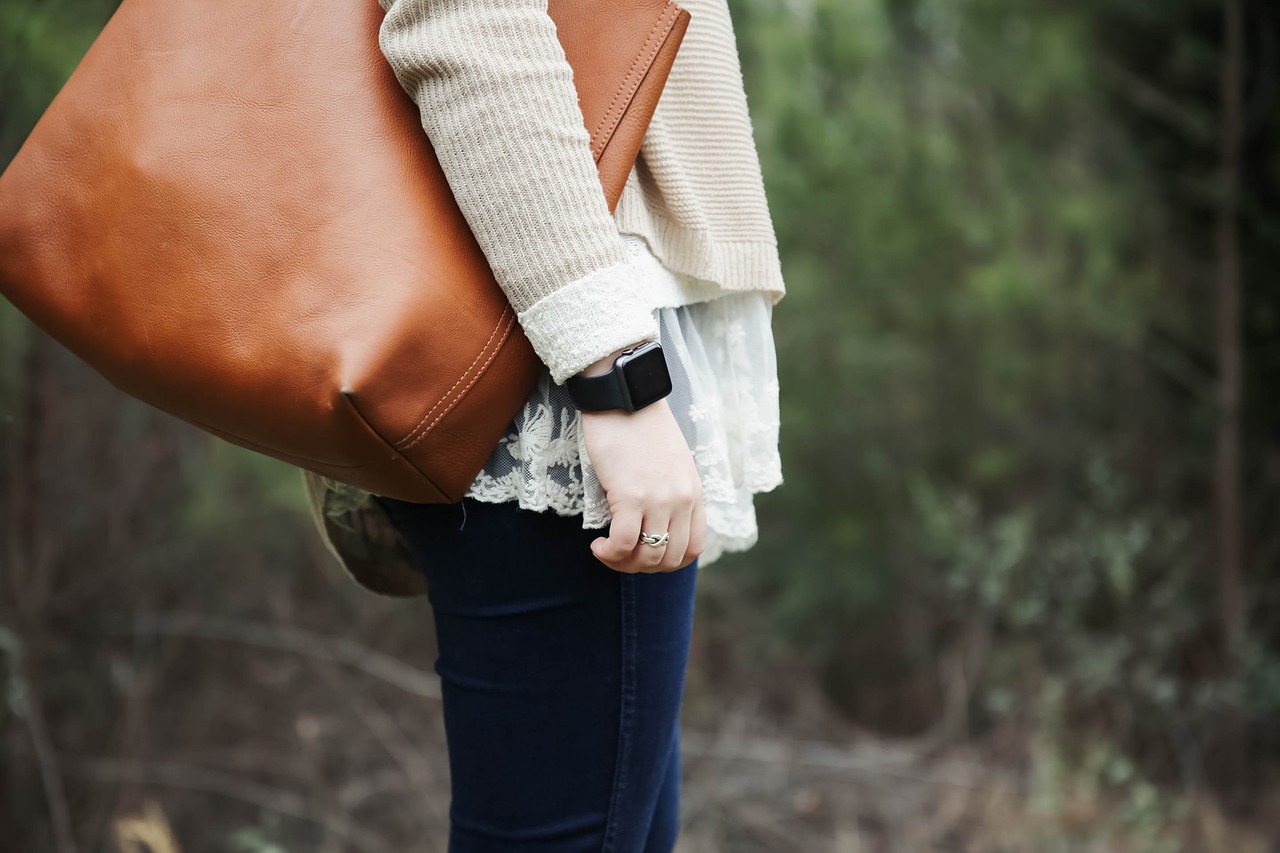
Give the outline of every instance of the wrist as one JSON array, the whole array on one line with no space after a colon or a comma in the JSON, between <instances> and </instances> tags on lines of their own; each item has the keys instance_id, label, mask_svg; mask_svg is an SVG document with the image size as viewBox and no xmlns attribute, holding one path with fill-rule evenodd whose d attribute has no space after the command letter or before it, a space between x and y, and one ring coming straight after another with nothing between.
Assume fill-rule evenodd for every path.
<instances>
[{"instance_id":1,"label":"wrist","mask_svg":"<svg viewBox=\"0 0 1280 853\"><path fill-rule=\"evenodd\" d=\"M612 368L615 361L623 352L645 342L639 341L618 349L589 365L576 375L584 377L603 375L608 372Z\"/></svg>"},{"instance_id":2,"label":"wrist","mask_svg":"<svg viewBox=\"0 0 1280 853\"><path fill-rule=\"evenodd\" d=\"M667 398L657 400L653 403L635 411L628 411L624 409L618 409L594 411L588 410L580 411L579 415L585 423L601 423L613 420L644 421L663 417L663 413L671 415Z\"/></svg>"},{"instance_id":3,"label":"wrist","mask_svg":"<svg viewBox=\"0 0 1280 853\"><path fill-rule=\"evenodd\" d=\"M670 374L659 342L645 340L595 363L579 374L569 377L564 385L578 411L596 411L619 410L635 412L668 395L672 389Z\"/></svg>"}]
</instances>

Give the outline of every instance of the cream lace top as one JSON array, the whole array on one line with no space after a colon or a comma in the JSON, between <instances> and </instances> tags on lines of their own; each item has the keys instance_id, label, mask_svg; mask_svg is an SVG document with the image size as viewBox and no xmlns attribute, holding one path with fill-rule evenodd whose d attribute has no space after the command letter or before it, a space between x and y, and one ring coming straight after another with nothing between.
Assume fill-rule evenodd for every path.
<instances>
[{"instance_id":1,"label":"cream lace top","mask_svg":"<svg viewBox=\"0 0 1280 853\"><path fill-rule=\"evenodd\" d=\"M668 401L692 452L703 483L709 537L698 565L707 566L727 551L742 551L754 545L758 534L752 495L777 487L782 481L778 444L779 414L776 357L771 329L772 301L765 292L718 295L701 283L666 269L638 236L623 235L630 261L647 268L645 301L653 306L674 387ZM585 451L579 416L562 385L554 384L547 370L466 495L485 502L518 501L521 508L581 516L584 528L602 528L610 522L606 498Z\"/></svg>"},{"instance_id":2,"label":"cream lace top","mask_svg":"<svg viewBox=\"0 0 1280 853\"><path fill-rule=\"evenodd\" d=\"M775 369L768 308L786 292L753 134L727 0L682 0L692 18L633 168L611 217L601 188L568 63L543 0L378 0L385 12L377 44L418 113L460 207L547 372L470 492L483 501L519 500L524 506L583 513L583 526L602 527L609 519L578 434L574 412L549 379L561 381L608 353L643 338L661 337L677 382L671 401L702 473L711 534L702 562L709 563L724 549L747 547L756 537L751 495L779 484ZM402 540L365 491L303 469L309 507L325 545L362 586L388 595L422 595L425 577L408 560Z\"/></svg>"}]
</instances>

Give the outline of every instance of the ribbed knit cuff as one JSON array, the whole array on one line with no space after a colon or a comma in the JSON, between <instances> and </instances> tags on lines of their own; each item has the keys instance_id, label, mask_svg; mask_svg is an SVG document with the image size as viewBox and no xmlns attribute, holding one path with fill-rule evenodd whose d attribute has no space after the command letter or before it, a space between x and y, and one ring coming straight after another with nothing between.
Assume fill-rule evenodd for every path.
<instances>
[{"instance_id":1,"label":"ribbed knit cuff","mask_svg":"<svg viewBox=\"0 0 1280 853\"><path fill-rule=\"evenodd\" d=\"M518 320L537 354L549 369L553 381L560 383L616 350L641 340L656 340L659 333L656 319L646 297L649 291L641 265L632 260L594 272L558 289L518 314Z\"/></svg>"}]
</instances>

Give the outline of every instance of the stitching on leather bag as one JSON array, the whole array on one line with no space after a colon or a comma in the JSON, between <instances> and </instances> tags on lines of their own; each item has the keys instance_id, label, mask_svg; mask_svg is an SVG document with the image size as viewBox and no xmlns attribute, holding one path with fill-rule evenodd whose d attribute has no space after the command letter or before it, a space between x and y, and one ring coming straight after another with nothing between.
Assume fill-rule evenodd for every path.
<instances>
[{"instance_id":1,"label":"stitching on leather bag","mask_svg":"<svg viewBox=\"0 0 1280 853\"><path fill-rule=\"evenodd\" d=\"M592 133L593 137L600 135L605 126L613 123L614 129L637 90L645 75L637 67L642 63L650 63L659 52L679 12L674 5L668 4L666 11L653 25L640 51L635 58L624 80L623 86L619 89L610 105ZM608 142L612 137L612 128L609 134L592 146L598 148L594 155L597 161L602 156ZM651 47L659 28L663 28L662 37Z\"/></svg>"},{"instance_id":2,"label":"stitching on leather bag","mask_svg":"<svg viewBox=\"0 0 1280 853\"><path fill-rule=\"evenodd\" d=\"M515 312L509 309L506 313L509 317L502 335L484 363L475 374L465 388L460 391L452 401L448 400L453 390L434 406L432 412L447 402L447 406L421 433L406 444L407 437L396 446L402 451L407 451L425 438L430 432L461 400L484 374L486 370L501 350L516 322ZM477 357L477 361L483 356L488 348L488 341L485 348ZM471 371L470 367L458 381L460 383ZM459 384L455 382L454 389ZM490 341L494 338L491 334ZM498 333L496 328L494 334Z\"/></svg>"},{"instance_id":3,"label":"stitching on leather bag","mask_svg":"<svg viewBox=\"0 0 1280 853\"><path fill-rule=\"evenodd\" d=\"M417 474L447 502L451 500L450 496L429 476L409 459L401 454L395 453L395 449L372 425L360 410L352 394L344 391L341 396L348 404L360 422L371 435L384 447L393 451L393 460L398 458L413 471Z\"/></svg>"},{"instance_id":4,"label":"stitching on leather bag","mask_svg":"<svg viewBox=\"0 0 1280 853\"><path fill-rule=\"evenodd\" d=\"M513 313L504 333L485 363L468 384L457 396L444 411L438 415L420 436L411 443L405 446L402 450L407 450L425 438L440 420L444 418L466 395L469 391L482 376L504 345L516 323L516 319Z\"/></svg>"},{"instance_id":5,"label":"stitching on leather bag","mask_svg":"<svg viewBox=\"0 0 1280 853\"><path fill-rule=\"evenodd\" d=\"M468 378L472 371L485 355L498 332L504 328L504 320L508 320L508 314L513 316L511 307L506 307L486 342L473 361L459 377L451 387L429 411L424 414L420 420L409 433L396 442L395 446L401 449L407 441L414 440L418 432L437 409L447 401L457 387ZM509 322L505 324L509 330Z\"/></svg>"},{"instance_id":6,"label":"stitching on leather bag","mask_svg":"<svg viewBox=\"0 0 1280 853\"><path fill-rule=\"evenodd\" d=\"M622 85L592 133L593 137L600 135L605 127L611 123L616 130L616 125L625 111L625 105L629 104L645 75L639 73L637 67L643 62L651 62L660 50L661 42L651 48L650 44L654 41L654 35L675 9L669 4L666 13L653 24L640 51L633 60ZM612 130L595 145L600 150L594 155L598 160L612 137ZM670 29L669 23L665 28L664 33Z\"/></svg>"}]
</instances>

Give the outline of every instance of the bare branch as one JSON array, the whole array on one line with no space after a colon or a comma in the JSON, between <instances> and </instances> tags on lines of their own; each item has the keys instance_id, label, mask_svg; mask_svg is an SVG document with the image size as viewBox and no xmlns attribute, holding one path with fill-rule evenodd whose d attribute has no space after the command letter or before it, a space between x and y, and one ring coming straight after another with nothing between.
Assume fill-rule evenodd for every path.
<instances>
[{"instance_id":1,"label":"bare branch","mask_svg":"<svg viewBox=\"0 0 1280 853\"><path fill-rule=\"evenodd\" d=\"M69 773L97 780L161 786L211 794L250 804L266 810L318 824L366 853L383 853L393 849L376 836L331 813L329 809L295 792L266 785L250 779L202 767L171 762L146 763L108 760L86 760L70 765Z\"/></svg>"},{"instance_id":2,"label":"bare branch","mask_svg":"<svg viewBox=\"0 0 1280 853\"><path fill-rule=\"evenodd\" d=\"M331 639L292 626L275 626L230 618L182 613L165 614L141 615L128 633L191 637L232 642L293 653L349 666L412 695L438 700L441 696L438 676L411 666L392 657L345 638Z\"/></svg>"},{"instance_id":3,"label":"bare branch","mask_svg":"<svg viewBox=\"0 0 1280 853\"><path fill-rule=\"evenodd\" d=\"M58 853L76 853L75 838L57 756L50 739L38 695L24 659L22 643L15 633L0 625L0 650L9 658L11 670L10 700L17 714L25 720L40 771L41 780L48 805Z\"/></svg>"},{"instance_id":4,"label":"bare branch","mask_svg":"<svg viewBox=\"0 0 1280 853\"><path fill-rule=\"evenodd\" d=\"M1199 113L1190 108L1182 101L1164 92L1116 62L1109 60L1101 60L1101 79L1135 108L1179 132L1194 143L1211 147L1216 139L1215 127L1211 117Z\"/></svg>"}]
</instances>

